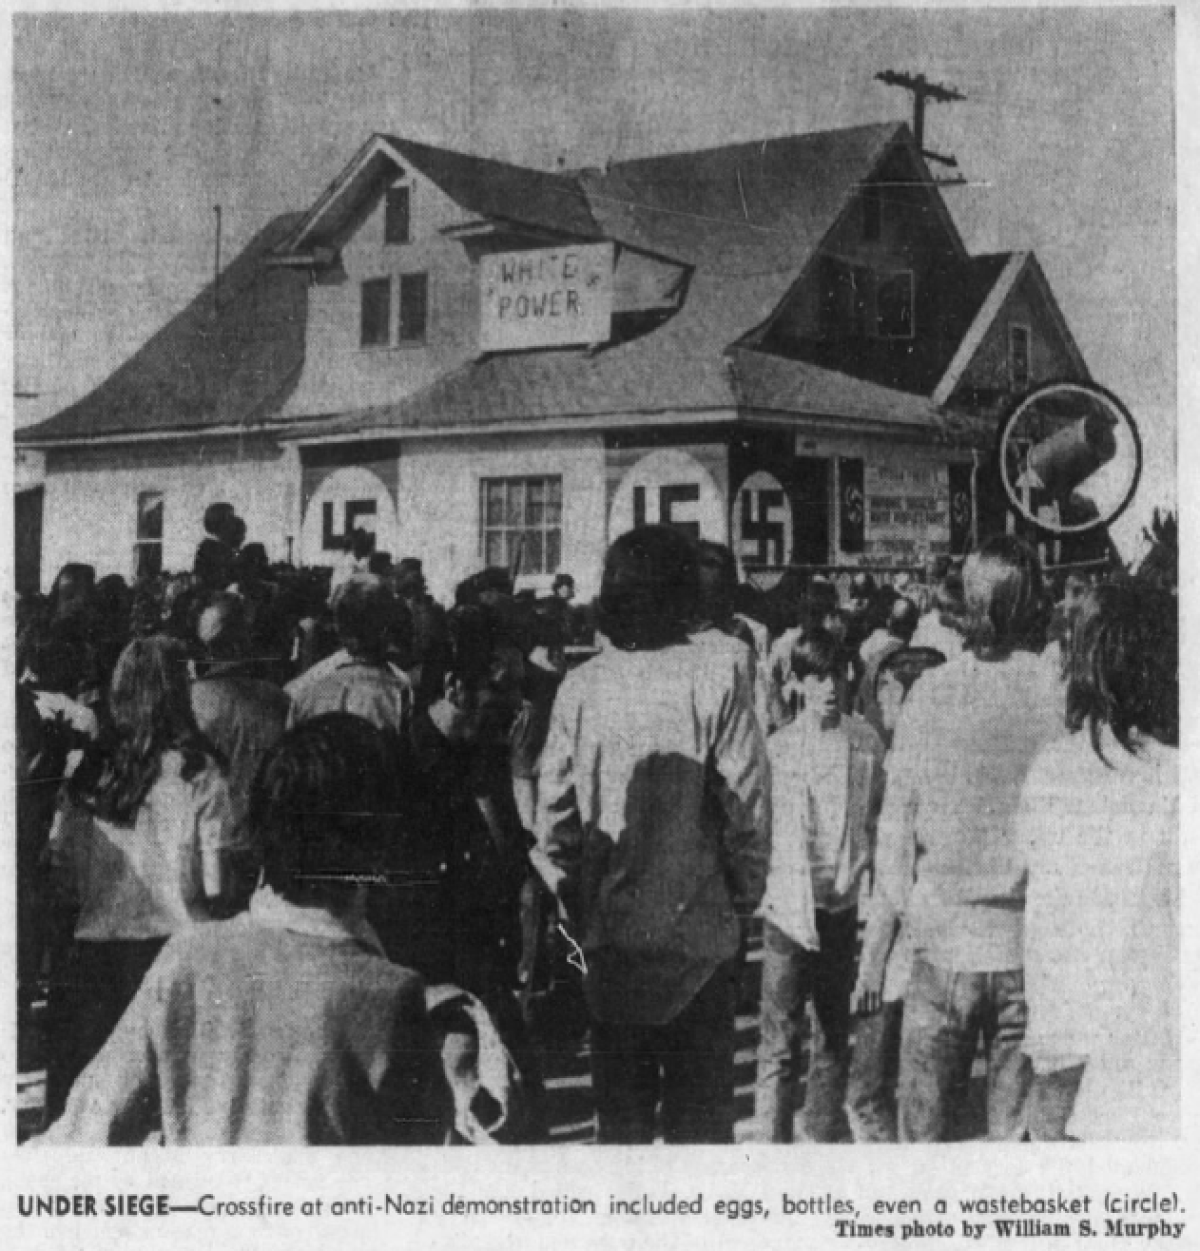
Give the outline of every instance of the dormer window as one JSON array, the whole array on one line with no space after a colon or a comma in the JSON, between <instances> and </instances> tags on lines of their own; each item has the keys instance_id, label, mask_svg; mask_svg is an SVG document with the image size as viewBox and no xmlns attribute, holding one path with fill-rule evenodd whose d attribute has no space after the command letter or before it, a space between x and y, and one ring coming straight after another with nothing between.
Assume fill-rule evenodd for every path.
<instances>
[{"instance_id":1,"label":"dormer window","mask_svg":"<svg viewBox=\"0 0 1200 1251\"><path fill-rule=\"evenodd\" d=\"M1028 388L1030 381L1030 343L1031 337L1029 328L1024 325L1014 324L1009 326L1009 372L1011 388L1016 393L1024 392Z\"/></svg>"},{"instance_id":2,"label":"dormer window","mask_svg":"<svg viewBox=\"0 0 1200 1251\"><path fill-rule=\"evenodd\" d=\"M384 231L384 245L406 244L411 240L411 187L404 185L391 187L386 193Z\"/></svg>"}]
</instances>

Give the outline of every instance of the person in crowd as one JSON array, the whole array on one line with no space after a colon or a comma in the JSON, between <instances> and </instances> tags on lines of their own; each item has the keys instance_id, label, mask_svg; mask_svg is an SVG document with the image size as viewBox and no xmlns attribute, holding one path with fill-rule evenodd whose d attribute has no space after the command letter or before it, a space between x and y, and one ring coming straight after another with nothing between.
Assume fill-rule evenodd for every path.
<instances>
[{"instance_id":1,"label":"person in crowd","mask_svg":"<svg viewBox=\"0 0 1200 1251\"><path fill-rule=\"evenodd\" d=\"M448 1114L436 1041L426 1012L424 982L417 973L386 960L364 918L365 881L375 872L386 827L378 817L392 806L393 753L380 732L355 716L332 713L291 730L268 756L251 798L251 820L264 848L263 882L246 912L230 920L189 928L167 942L107 1043L77 1082L61 1118L39 1141L45 1145L139 1145L155 1134L168 1146L416 1144L443 1141Z\"/></svg>"},{"instance_id":2,"label":"person in crowd","mask_svg":"<svg viewBox=\"0 0 1200 1251\"><path fill-rule=\"evenodd\" d=\"M1073 626L1090 583L1086 575L1077 571L1071 571L1062 578L1060 592L1056 598L1047 633L1048 641L1044 655L1048 665L1065 681L1068 675L1070 648Z\"/></svg>"},{"instance_id":3,"label":"person in crowd","mask_svg":"<svg viewBox=\"0 0 1200 1251\"><path fill-rule=\"evenodd\" d=\"M745 670L745 678L754 694L755 711L765 732L768 717L769 689L765 654L761 666L757 657L755 633L735 613L737 589L737 566L732 551L725 545L701 539L697 544L698 595L696 617L689 635L694 643L727 651L734 656L737 664Z\"/></svg>"},{"instance_id":4,"label":"person in crowd","mask_svg":"<svg viewBox=\"0 0 1200 1251\"><path fill-rule=\"evenodd\" d=\"M775 731L795 717L799 704L799 694L792 667L792 657L795 647L807 632L815 628L824 628L839 636L843 634L845 623L839 612L837 591L829 581L813 579L805 596L799 602L790 618L790 622L771 645L767 660L768 680L768 734Z\"/></svg>"},{"instance_id":5,"label":"person in crowd","mask_svg":"<svg viewBox=\"0 0 1200 1251\"><path fill-rule=\"evenodd\" d=\"M1017 819L1017 835L1028 856L1025 959L1029 1025L1024 1042L1036 1074L1029 1129L1036 1141L1067 1137L1119 1140L1178 1138L1180 1130L1179 809L1178 612L1171 595L1125 579L1086 591L1077 610L1067 668L1066 724L1071 733L1043 748L1026 778Z\"/></svg>"},{"instance_id":6,"label":"person in crowd","mask_svg":"<svg viewBox=\"0 0 1200 1251\"><path fill-rule=\"evenodd\" d=\"M329 712L347 712L364 718L381 730L400 736L406 733L412 707L412 687L405 673L387 661L390 632L394 629L398 603L384 582L372 574L356 574L345 582L335 594L334 617L341 649L288 684L285 690L291 701L289 724L294 725Z\"/></svg>"},{"instance_id":7,"label":"person in crowd","mask_svg":"<svg viewBox=\"0 0 1200 1251\"><path fill-rule=\"evenodd\" d=\"M451 644L444 610L429 596L421 559L406 556L392 571L389 581L397 598L406 606L412 625L411 665L407 671L413 687L415 708L424 709L441 696L451 657Z\"/></svg>"},{"instance_id":8,"label":"person in crowd","mask_svg":"<svg viewBox=\"0 0 1200 1251\"><path fill-rule=\"evenodd\" d=\"M900 1134L903 1141L945 1141L958 1130L973 1058L981 1036L988 1056L987 1107L989 1139L1020 1139L1031 1074L1022 1049L1026 1019L1023 973L1024 861L1014 834L1017 803L1028 769L1042 747L1061 732L1064 696L1041 659L1048 610L1039 561L1031 547L1013 536L991 538L966 560L963 575L967 628L965 654L925 676L909 698L895 733L879 837L877 889L908 930L914 955L905 1006L900 1077Z\"/></svg>"},{"instance_id":9,"label":"person in crowd","mask_svg":"<svg viewBox=\"0 0 1200 1251\"><path fill-rule=\"evenodd\" d=\"M65 974L52 984L50 1033L54 1041L48 1076L47 1108L52 1117L59 1111L72 1082L103 1045L169 935L211 917L210 906L225 900L230 888L229 856L242 850L228 788L218 756L197 728L191 708L186 653L180 644L161 635L131 642L118 660L109 695L110 731L88 750L68 783L66 801L56 818L49 842L62 893L76 912L73 947Z\"/></svg>"},{"instance_id":10,"label":"person in crowd","mask_svg":"<svg viewBox=\"0 0 1200 1251\"><path fill-rule=\"evenodd\" d=\"M903 1001L911 964L911 950L894 913L889 909L881 893L872 889L866 900L867 919L851 1007L857 1018L846 1103L855 1142L897 1142L896 1086L899 1070ZM946 657L932 648L906 648L891 652L877 668L871 706L877 721L872 722L886 749L890 749L901 711L915 683L924 672L946 663Z\"/></svg>"},{"instance_id":11,"label":"person in crowd","mask_svg":"<svg viewBox=\"0 0 1200 1251\"><path fill-rule=\"evenodd\" d=\"M913 646L934 648L951 660L962 654L965 623L965 607L963 601L962 570L945 557L935 564L931 607L920 619L911 641Z\"/></svg>"},{"instance_id":12,"label":"person in crowd","mask_svg":"<svg viewBox=\"0 0 1200 1251\"><path fill-rule=\"evenodd\" d=\"M219 592L202 614L196 632L206 658L202 674L191 685L191 705L198 729L226 761L230 796L239 839L251 852L236 869L235 902L247 899L257 876L261 849L255 846L249 823L249 801L253 782L263 758L282 736L287 722L290 700L280 687L258 676L256 667L248 657L249 639L244 602L238 596Z\"/></svg>"},{"instance_id":13,"label":"person in crowd","mask_svg":"<svg viewBox=\"0 0 1200 1251\"><path fill-rule=\"evenodd\" d=\"M553 704L566 670L561 622L557 616L535 611L532 615L527 651L523 658L522 700L511 730L511 765L514 795L523 827L532 833L536 824L537 786L540 759L547 737Z\"/></svg>"},{"instance_id":14,"label":"person in crowd","mask_svg":"<svg viewBox=\"0 0 1200 1251\"><path fill-rule=\"evenodd\" d=\"M583 949L585 993L592 1018L592 1068L600 1142L646 1143L654 1140L658 1113L666 1142L730 1142L733 1130L735 959L739 944L739 917L749 916L761 899L769 850L769 780L764 741L753 710L753 694L733 654L695 646L686 635L697 608L696 551L685 536L667 526L638 527L615 541L606 555L600 598L600 628L611 646L567 676L556 700L539 780L539 858L548 882L562 900Z\"/></svg>"},{"instance_id":15,"label":"person in crowd","mask_svg":"<svg viewBox=\"0 0 1200 1251\"><path fill-rule=\"evenodd\" d=\"M853 574L846 592L844 612L846 617L846 646L857 656L864 642L881 622L880 602L882 590L869 572L860 571Z\"/></svg>"},{"instance_id":16,"label":"person in crowd","mask_svg":"<svg viewBox=\"0 0 1200 1251\"><path fill-rule=\"evenodd\" d=\"M246 527L232 505L226 502L209 504L204 512L203 524L207 537L200 542L195 553L192 571L206 592L225 591L236 579L236 560L238 551L245 539Z\"/></svg>"},{"instance_id":17,"label":"person in crowd","mask_svg":"<svg viewBox=\"0 0 1200 1251\"><path fill-rule=\"evenodd\" d=\"M124 578L118 574L109 574L97 581L94 599L94 620L93 637L102 689L107 687L119 656L130 636L132 594Z\"/></svg>"},{"instance_id":18,"label":"person in crowd","mask_svg":"<svg viewBox=\"0 0 1200 1251\"><path fill-rule=\"evenodd\" d=\"M430 983L451 983L479 999L519 1071L525 1095L523 1115L506 1129L508 1141L537 1141L543 1137L541 1063L524 1023L517 996L522 945L521 898L530 872L528 856L530 841L515 804L510 758L511 731L522 702L524 667L520 654L483 624L483 629L455 630L456 645L441 697L414 714L407 755L410 765L408 792L399 810L394 844L382 867L387 885L372 896L369 915L389 957L419 971Z\"/></svg>"},{"instance_id":19,"label":"person in crowd","mask_svg":"<svg viewBox=\"0 0 1200 1251\"><path fill-rule=\"evenodd\" d=\"M372 552L368 559L367 572L386 579L390 573L393 563L391 553L381 550L377 550Z\"/></svg>"},{"instance_id":20,"label":"person in crowd","mask_svg":"<svg viewBox=\"0 0 1200 1251\"><path fill-rule=\"evenodd\" d=\"M916 606L910 599L899 595L892 601L884 627L874 632L860 650L863 672L855 702L856 711L878 729L880 719L875 702L876 680L881 667L890 656L907 648L910 644L918 624L919 616Z\"/></svg>"},{"instance_id":21,"label":"person in crowd","mask_svg":"<svg viewBox=\"0 0 1200 1251\"><path fill-rule=\"evenodd\" d=\"M361 527L356 527L343 539L343 552L331 575L329 592L331 602L335 602L342 586L355 575L370 573L370 559L375 549L375 535Z\"/></svg>"},{"instance_id":22,"label":"person in crowd","mask_svg":"<svg viewBox=\"0 0 1200 1251\"><path fill-rule=\"evenodd\" d=\"M850 1056L850 1002L854 981L859 883L872 861L876 825L884 789L883 744L863 718L842 715L844 671L839 643L830 633L818 628L806 635L796 648L792 665L804 698L803 713L771 738L769 746L772 779L773 833L763 912L764 919L761 1025L756 1092L756 1116L763 1141L792 1142L805 1006L811 1000L819 1028L813 1040L804 1113L806 1140L836 1142L845 1137L844 1105Z\"/></svg>"},{"instance_id":23,"label":"person in crowd","mask_svg":"<svg viewBox=\"0 0 1200 1251\"><path fill-rule=\"evenodd\" d=\"M558 573L554 579L552 586L552 595L569 605L575 597L576 591L575 581L572 575L565 573Z\"/></svg>"}]
</instances>

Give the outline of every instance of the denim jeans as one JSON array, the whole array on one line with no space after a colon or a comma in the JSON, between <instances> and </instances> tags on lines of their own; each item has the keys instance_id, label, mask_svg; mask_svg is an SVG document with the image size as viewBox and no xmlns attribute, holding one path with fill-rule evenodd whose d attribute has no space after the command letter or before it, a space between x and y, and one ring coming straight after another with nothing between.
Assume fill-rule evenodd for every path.
<instances>
[{"instance_id":1,"label":"denim jeans","mask_svg":"<svg viewBox=\"0 0 1200 1251\"><path fill-rule=\"evenodd\" d=\"M725 1144L733 1142L734 1114L736 962L723 963L677 1016L660 1026L594 1021L592 1028L592 1068L599 1143L648 1144L655 1139L656 1113L660 1111L663 1140L670 1144L698 1143Z\"/></svg>"},{"instance_id":2,"label":"denim jeans","mask_svg":"<svg viewBox=\"0 0 1200 1251\"><path fill-rule=\"evenodd\" d=\"M847 1089L847 1108L854 1137L856 1143L896 1143L898 1134L896 1100L904 1004L902 1000L884 1002L879 1011L869 1016L860 1016L855 1025L854 1042Z\"/></svg>"},{"instance_id":3,"label":"denim jeans","mask_svg":"<svg viewBox=\"0 0 1200 1251\"><path fill-rule=\"evenodd\" d=\"M811 997L817 1026L813 1034L804 1113L804 1131L810 1140L822 1143L846 1140L844 1104L850 1055L850 1004L854 978L858 914L853 909L833 914L818 909L816 916L820 951L808 951L769 922L764 925L761 1029L756 1086L756 1119L761 1140L784 1143L793 1141L796 1083L799 1075L805 1006Z\"/></svg>"},{"instance_id":4,"label":"denim jeans","mask_svg":"<svg viewBox=\"0 0 1200 1251\"><path fill-rule=\"evenodd\" d=\"M992 1140L1020 1140L1024 1134L1026 1103L1032 1080L1032 1068L1022 1049L1027 1016L1022 969L993 972L959 972L933 965L920 954L916 955L906 997L902 1036L899 1102L900 1137L903 1142L936 1142L949 1141L966 1105L972 1065L980 1037L987 1055L987 1137Z\"/></svg>"}]
</instances>

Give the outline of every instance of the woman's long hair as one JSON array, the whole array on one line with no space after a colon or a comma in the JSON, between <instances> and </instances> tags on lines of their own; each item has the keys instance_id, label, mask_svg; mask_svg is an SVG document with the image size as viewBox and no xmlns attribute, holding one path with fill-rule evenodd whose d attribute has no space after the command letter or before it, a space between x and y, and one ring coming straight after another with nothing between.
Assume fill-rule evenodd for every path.
<instances>
[{"instance_id":1,"label":"woman's long hair","mask_svg":"<svg viewBox=\"0 0 1200 1251\"><path fill-rule=\"evenodd\" d=\"M1179 742L1179 638L1177 601L1169 594L1132 579L1122 579L1092 588L1084 598L1074 621L1067 667L1066 723L1073 732L1087 726L1094 750L1101 759L1100 730L1105 724L1125 751L1136 751L1135 733L1145 734L1172 746Z\"/></svg>"},{"instance_id":2,"label":"woman's long hair","mask_svg":"<svg viewBox=\"0 0 1200 1251\"><path fill-rule=\"evenodd\" d=\"M114 671L108 697L110 727L103 740L87 753L71 782L72 799L97 815L120 824L130 824L160 774L162 754L171 750L179 751L184 758L183 776L190 780L218 756L196 726L191 706L186 647L179 641L160 634L131 641L121 653Z\"/></svg>"},{"instance_id":3,"label":"woman's long hair","mask_svg":"<svg viewBox=\"0 0 1200 1251\"><path fill-rule=\"evenodd\" d=\"M1035 550L1016 536L998 535L985 541L978 551L967 557L962 571L965 612L965 647L980 657L1002 656L1018 649L1040 653L1045 647L1050 605L1044 589L1041 566Z\"/></svg>"}]
</instances>

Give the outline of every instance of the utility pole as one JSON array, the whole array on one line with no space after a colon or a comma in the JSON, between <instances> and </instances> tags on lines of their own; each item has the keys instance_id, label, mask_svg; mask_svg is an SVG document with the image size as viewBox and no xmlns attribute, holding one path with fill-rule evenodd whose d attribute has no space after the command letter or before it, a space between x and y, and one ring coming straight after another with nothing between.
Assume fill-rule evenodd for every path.
<instances>
[{"instance_id":1,"label":"utility pole","mask_svg":"<svg viewBox=\"0 0 1200 1251\"><path fill-rule=\"evenodd\" d=\"M213 299L214 303L214 314L219 314L220 310L221 243L222 225L222 210L220 204L214 206L215 222L214 277Z\"/></svg>"},{"instance_id":2,"label":"utility pole","mask_svg":"<svg viewBox=\"0 0 1200 1251\"><path fill-rule=\"evenodd\" d=\"M914 75L888 70L876 74L875 79L887 85L899 87L911 93L913 97L913 129L917 146L925 158L947 167L957 169L958 165L956 158L926 149L924 145L925 111L927 101L946 103L965 100L967 96L942 84L929 82L923 74ZM938 181L939 185L962 185L966 181L960 174L952 178Z\"/></svg>"}]
</instances>

